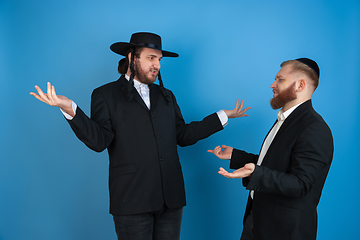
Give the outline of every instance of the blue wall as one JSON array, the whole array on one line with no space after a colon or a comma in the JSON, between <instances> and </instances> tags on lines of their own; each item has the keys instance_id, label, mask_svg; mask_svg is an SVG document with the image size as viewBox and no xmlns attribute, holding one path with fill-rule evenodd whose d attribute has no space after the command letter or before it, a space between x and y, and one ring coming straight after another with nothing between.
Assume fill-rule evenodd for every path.
<instances>
[{"instance_id":1,"label":"blue wall","mask_svg":"<svg viewBox=\"0 0 360 240\"><path fill-rule=\"evenodd\" d=\"M245 104L252 107L247 118L231 120L225 130L193 146L179 149L185 180L188 204L185 208L182 229L182 239L239 239L247 192L241 185L241 180L229 180L217 174L218 166L228 167L228 162L219 160L205 151L220 144L225 144L257 153L265 135L275 119L276 112L269 107L269 100L272 95L270 87L282 61L302 57L314 58L321 67L320 85L313 97L314 107L324 118L332 129L335 142L335 155L319 207L319 222L318 239L354 239L358 236L359 196L358 180L359 158L359 123L360 4L358 0L310 1L246 1L242 0L208 1L183 0L179 1L134 1L106 0L102 1L76 0L67 1L19 0L0 0L0 107L1 111L0 152L0 240L34 239L38 240L89 239L116 239L112 219L108 212L108 200L107 177L108 157L106 152L94 153L75 137L59 110L45 105L29 95L37 83L44 89L48 80L55 85L58 94L69 96L89 114L90 94L94 88L118 78L116 67L119 56L109 51L109 46L115 41L128 41L132 32L149 31L162 35L164 49L180 53L180 58L162 60L162 73L165 85L175 93L186 121L198 120L215 111L234 108L236 99L245 99Z\"/></svg>"}]
</instances>

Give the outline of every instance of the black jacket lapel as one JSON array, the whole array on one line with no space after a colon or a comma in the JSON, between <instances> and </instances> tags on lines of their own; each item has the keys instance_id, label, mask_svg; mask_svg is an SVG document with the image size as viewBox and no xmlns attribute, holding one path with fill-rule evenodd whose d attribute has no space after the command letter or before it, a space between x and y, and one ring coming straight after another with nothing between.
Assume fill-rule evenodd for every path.
<instances>
[{"instance_id":1,"label":"black jacket lapel","mask_svg":"<svg viewBox=\"0 0 360 240\"><path fill-rule=\"evenodd\" d=\"M133 96L134 97L133 100L134 100L140 104L143 107L147 110L149 110L145 103L134 86L132 86ZM127 81L124 75L122 75L119 80L119 82L122 86L121 88L123 92L127 95L125 96L128 97L128 85L130 84L129 81ZM150 92L151 94L151 91ZM151 103L151 100L150 101Z\"/></svg>"},{"instance_id":2,"label":"black jacket lapel","mask_svg":"<svg viewBox=\"0 0 360 240\"><path fill-rule=\"evenodd\" d=\"M156 105L158 99L161 93L160 92L159 86L157 85L151 84L149 85L150 93L150 108L154 108Z\"/></svg>"}]
</instances>

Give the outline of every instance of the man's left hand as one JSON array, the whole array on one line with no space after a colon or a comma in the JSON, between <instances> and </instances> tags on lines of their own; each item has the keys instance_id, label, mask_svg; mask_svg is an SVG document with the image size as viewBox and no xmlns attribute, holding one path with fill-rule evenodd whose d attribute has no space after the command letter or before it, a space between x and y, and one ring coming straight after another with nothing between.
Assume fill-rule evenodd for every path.
<instances>
[{"instance_id":1,"label":"man's left hand","mask_svg":"<svg viewBox=\"0 0 360 240\"><path fill-rule=\"evenodd\" d=\"M221 167L218 173L228 178L243 178L248 177L252 174L255 169L255 165L252 163L248 163L243 167L236 170L231 173L227 172L224 168Z\"/></svg>"},{"instance_id":2,"label":"man's left hand","mask_svg":"<svg viewBox=\"0 0 360 240\"><path fill-rule=\"evenodd\" d=\"M248 115L244 113L249 110L252 107L248 107L243 110L242 111L244 100L241 101L240 108L239 105L239 100L237 100L235 108L231 110L225 110L223 111L227 114L228 118L234 118L243 117L247 117Z\"/></svg>"}]
</instances>

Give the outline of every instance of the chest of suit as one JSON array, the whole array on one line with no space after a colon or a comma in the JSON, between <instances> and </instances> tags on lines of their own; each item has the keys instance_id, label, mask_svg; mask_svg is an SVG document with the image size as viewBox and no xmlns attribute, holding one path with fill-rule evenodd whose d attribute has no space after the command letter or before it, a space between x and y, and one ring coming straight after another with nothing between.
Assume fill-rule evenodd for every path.
<instances>
[{"instance_id":1,"label":"chest of suit","mask_svg":"<svg viewBox=\"0 0 360 240\"><path fill-rule=\"evenodd\" d=\"M284 159L290 159L298 138L304 129L311 120L308 117L307 111L298 115L290 115L284 122L277 133L267 151L263 161L262 165L267 167L272 170L277 170L283 172L287 172L290 166L291 161L284 161Z\"/></svg>"},{"instance_id":2,"label":"chest of suit","mask_svg":"<svg viewBox=\"0 0 360 240\"><path fill-rule=\"evenodd\" d=\"M111 122L112 130L115 134L115 137L108 149L111 154L116 154L121 153L122 155L114 158L117 159L122 159L122 162L127 161L132 161L129 159L139 159L146 153L146 158L152 159L177 158L176 127L176 116L174 102L167 103L157 88L152 88L150 93L151 97L151 109L149 110L137 92L134 89L134 99L129 102L126 91L122 91L121 87L114 85L107 91L103 95L108 107L109 117ZM153 164L149 163L149 166Z\"/></svg>"}]
</instances>

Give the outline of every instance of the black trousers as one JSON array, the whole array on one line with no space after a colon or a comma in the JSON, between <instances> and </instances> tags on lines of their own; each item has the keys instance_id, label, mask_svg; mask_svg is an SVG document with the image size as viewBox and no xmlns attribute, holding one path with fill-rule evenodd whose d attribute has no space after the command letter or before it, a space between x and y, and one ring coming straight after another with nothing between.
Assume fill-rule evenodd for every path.
<instances>
[{"instance_id":1,"label":"black trousers","mask_svg":"<svg viewBox=\"0 0 360 240\"><path fill-rule=\"evenodd\" d=\"M117 234L118 240L180 240L180 233L183 210L183 208L170 209L165 206L163 206L160 210L152 212L139 214L120 216L113 216L115 228Z\"/></svg>"},{"instance_id":2,"label":"black trousers","mask_svg":"<svg viewBox=\"0 0 360 240\"><path fill-rule=\"evenodd\" d=\"M243 231L240 240L253 240L253 221L252 210L249 215L247 217L244 224L243 229Z\"/></svg>"}]
</instances>

